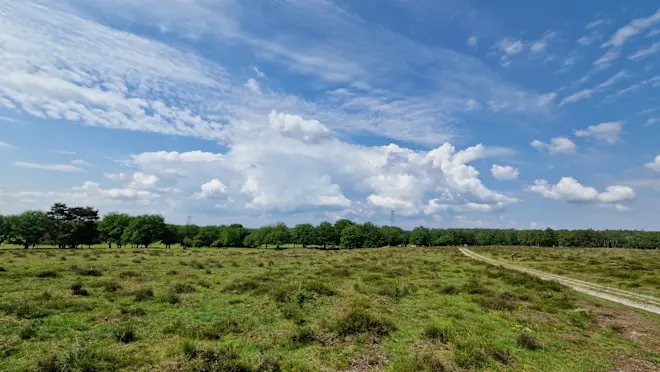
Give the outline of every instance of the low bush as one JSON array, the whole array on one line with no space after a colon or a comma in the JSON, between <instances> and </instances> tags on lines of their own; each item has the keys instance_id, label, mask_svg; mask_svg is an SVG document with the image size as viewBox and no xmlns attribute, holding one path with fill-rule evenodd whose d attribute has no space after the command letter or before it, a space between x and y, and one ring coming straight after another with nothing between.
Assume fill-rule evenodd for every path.
<instances>
[{"instance_id":1,"label":"low bush","mask_svg":"<svg viewBox=\"0 0 660 372\"><path fill-rule=\"evenodd\" d=\"M526 348L530 350L537 350L542 348L543 346L536 338L534 335L529 332L523 332L517 337L516 342L519 346Z\"/></svg>"},{"instance_id":2,"label":"low bush","mask_svg":"<svg viewBox=\"0 0 660 372\"><path fill-rule=\"evenodd\" d=\"M44 271L42 271L37 274L37 277L42 278L56 278L60 276L56 271L48 270Z\"/></svg>"},{"instance_id":3,"label":"low bush","mask_svg":"<svg viewBox=\"0 0 660 372\"><path fill-rule=\"evenodd\" d=\"M307 345L313 343L316 339L314 332L310 329L306 327L300 327L290 336L290 341L295 347L299 347Z\"/></svg>"},{"instance_id":4,"label":"low bush","mask_svg":"<svg viewBox=\"0 0 660 372\"><path fill-rule=\"evenodd\" d=\"M120 309L120 314L124 315L139 316L143 316L147 314L145 309L141 307L123 307L121 308Z\"/></svg>"},{"instance_id":5,"label":"low bush","mask_svg":"<svg viewBox=\"0 0 660 372\"><path fill-rule=\"evenodd\" d=\"M124 271L119 274L120 279L121 278L124 279L137 277L141 276L139 275L141 274L135 271Z\"/></svg>"},{"instance_id":6,"label":"low bush","mask_svg":"<svg viewBox=\"0 0 660 372\"><path fill-rule=\"evenodd\" d=\"M161 297L161 301L164 302L168 303L172 305L179 304L181 301L180 297L175 293L171 292L167 292Z\"/></svg>"},{"instance_id":7,"label":"low bush","mask_svg":"<svg viewBox=\"0 0 660 372\"><path fill-rule=\"evenodd\" d=\"M179 294L188 293L192 293L196 292L196 288L192 285L187 283L175 283L171 288L172 292Z\"/></svg>"},{"instance_id":8,"label":"low bush","mask_svg":"<svg viewBox=\"0 0 660 372\"><path fill-rule=\"evenodd\" d=\"M460 289L457 287L453 285L447 285L441 288L441 292L444 294L452 295L456 295L460 293Z\"/></svg>"},{"instance_id":9,"label":"low bush","mask_svg":"<svg viewBox=\"0 0 660 372\"><path fill-rule=\"evenodd\" d=\"M133 342L137 340L137 336L135 332L132 328L120 328L113 331L113 339L118 342L120 343L127 344Z\"/></svg>"},{"instance_id":10,"label":"low bush","mask_svg":"<svg viewBox=\"0 0 660 372\"><path fill-rule=\"evenodd\" d=\"M23 340L28 340L32 339L36 337L38 332L38 329L34 323L29 323L31 324L27 324L19 329L19 334L18 332L19 337Z\"/></svg>"},{"instance_id":11,"label":"low bush","mask_svg":"<svg viewBox=\"0 0 660 372\"><path fill-rule=\"evenodd\" d=\"M396 329L394 323L390 320L375 316L364 310L360 309L355 309L340 317L335 321L334 329L340 336L355 335L363 333L373 333L381 336L385 336Z\"/></svg>"},{"instance_id":12,"label":"low bush","mask_svg":"<svg viewBox=\"0 0 660 372\"><path fill-rule=\"evenodd\" d=\"M446 344L449 340L449 333L447 328L436 324L433 324L426 327L423 331L422 336L427 339L439 341Z\"/></svg>"},{"instance_id":13,"label":"low bush","mask_svg":"<svg viewBox=\"0 0 660 372\"><path fill-rule=\"evenodd\" d=\"M146 288L140 288L133 292L134 298L136 302L148 301L149 300L153 299L154 295L153 289L148 287L144 287Z\"/></svg>"},{"instance_id":14,"label":"low bush","mask_svg":"<svg viewBox=\"0 0 660 372\"><path fill-rule=\"evenodd\" d=\"M83 287L82 283L78 282L71 284L71 290L73 295L80 296L88 296L89 294L87 290Z\"/></svg>"},{"instance_id":15,"label":"low bush","mask_svg":"<svg viewBox=\"0 0 660 372\"><path fill-rule=\"evenodd\" d=\"M110 354L84 345L77 345L68 351L60 355L52 354L46 356L37 362L34 372L52 372L69 371L92 372L107 372L119 370L121 368L121 364L117 358Z\"/></svg>"}]
</instances>

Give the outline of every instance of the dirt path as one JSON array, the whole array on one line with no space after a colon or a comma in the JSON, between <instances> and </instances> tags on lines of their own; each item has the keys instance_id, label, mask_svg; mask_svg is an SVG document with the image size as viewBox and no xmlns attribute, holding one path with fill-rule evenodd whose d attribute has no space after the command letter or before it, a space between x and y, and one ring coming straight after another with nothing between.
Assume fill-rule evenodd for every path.
<instances>
[{"instance_id":1,"label":"dirt path","mask_svg":"<svg viewBox=\"0 0 660 372\"><path fill-rule=\"evenodd\" d=\"M464 248L459 248L462 253L471 258L509 269L524 272L538 277L545 280L554 280L577 291L614 302L655 313L660 315L660 299L652 296L639 294L619 289L604 286L580 280L567 278L565 277L519 266L510 264L481 255Z\"/></svg>"}]
</instances>

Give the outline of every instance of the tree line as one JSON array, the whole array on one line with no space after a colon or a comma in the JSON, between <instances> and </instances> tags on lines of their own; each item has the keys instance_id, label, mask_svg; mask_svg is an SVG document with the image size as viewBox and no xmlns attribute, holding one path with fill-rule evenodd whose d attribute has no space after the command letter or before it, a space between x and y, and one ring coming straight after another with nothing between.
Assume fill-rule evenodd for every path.
<instances>
[{"instance_id":1,"label":"tree line","mask_svg":"<svg viewBox=\"0 0 660 372\"><path fill-rule=\"evenodd\" d=\"M377 226L370 222L359 224L346 219L339 220L334 223L323 222L316 226L309 224L300 224L291 228L282 223L264 226L257 229L248 229L239 224L216 226L178 225L167 224L161 215L132 216L122 213L111 213L100 218L98 210L91 207L70 207L61 203L55 203L48 212L28 211L18 215L0 216L0 245L4 243L20 245L26 248L42 245L55 245L61 248L74 248L102 243L119 248L126 246L147 248L158 241L168 248L176 244L184 248L203 247L279 247L292 244L306 247L354 249L412 245L419 246L494 245L556 247L590 247L660 249L660 232L624 230L554 230L549 228L541 230L487 229L433 229L418 227L410 231L390 226Z\"/></svg>"}]
</instances>

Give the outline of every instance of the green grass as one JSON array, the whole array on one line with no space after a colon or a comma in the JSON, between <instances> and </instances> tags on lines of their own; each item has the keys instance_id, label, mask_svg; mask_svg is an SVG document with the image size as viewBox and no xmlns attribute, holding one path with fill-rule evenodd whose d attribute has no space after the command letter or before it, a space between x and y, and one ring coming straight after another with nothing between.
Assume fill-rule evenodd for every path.
<instances>
[{"instance_id":1,"label":"green grass","mask_svg":"<svg viewBox=\"0 0 660 372\"><path fill-rule=\"evenodd\" d=\"M624 320L636 319L637 332L660 332L660 317L584 296L558 285L467 259L455 248L389 248L348 251L288 250L148 249L43 250L0 250L0 289L0 369L4 371L57 371L61 370L128 371L254 371L379 370L402 371L474 370L493 371L607 371L620 362L660 363L657 344L630 339L625 332L634 325L617 323L601 314L606 310L614 312Z\"/></svg>"},{"instance_id":2,"label":"green grass","mask_svg":"<svg viewBox=\"0 0 660 372\"><path fill-rule=\"evenodd\" d=\"M642 294L649 294L660 298L660 250L605 249L601 248L553 248L513 247L472 247L472 251L511 263L511 254L515 253L515 263L519 265L572 278L589 281L598 284L623 289Z\"/></svg>"}]
</instances>

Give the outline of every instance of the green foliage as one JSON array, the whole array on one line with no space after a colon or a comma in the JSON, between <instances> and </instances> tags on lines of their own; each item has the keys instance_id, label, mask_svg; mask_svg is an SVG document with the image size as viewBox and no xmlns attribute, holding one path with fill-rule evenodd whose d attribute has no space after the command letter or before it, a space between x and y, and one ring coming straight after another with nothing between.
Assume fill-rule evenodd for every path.
<instances>
[{"instance_id":1,"label":"green foliage","mask_svg":"<svg viewBox=\"0 0 660 372\"><path fill-rule=\"evenodd\" d=\"M163 217L159 215L142 215L132 219L129 225L123 233L122 240L130 243L147 247L154 242L160 240L162 237L165 229L165 225Z\"/></svg>"},{"instance_id":2,"label":"green foliage","mask_svg":"<svg viewBox=\"0 0 660 372\"><path fill-rule=\"evenodd\" d=\"M410 244L418 246L430 246L432 241L431 237L431 233L429 229L420 226L416 228L410 233L409 242Z\"/></svg>"},{"instance_id":3,"label":"green foliage","mask_svg":"<svg viewBox=\"0 0 660 372\"><path fill-rule=\"evenodd\" d=\"M299 224L293 228L291 232L292 234L293 242L301 245L306 248L308 246L312 244L316 244L319 240L314 226L310 224Z\"/></svg>"},{"instance_id":4,"label":"green foliage","mask_svg":"<svg viewBox=\"0 0 660 372\"><path fill-rule=\"evenodd\" d=\"M110 249L112 244L115 244L120 247L123 245L122 239L124 232L130 224L131 218L128 214L118 213L109 213L103 217L103 218L99 223L98 228L100 235L101 241L107 242Z\"/></svg>"},{"instance_id":5,"label":"green foliage","mask_svg":"<svg viewBox=\"0 0 660 372\"><path fill-rule=\"evenodd\" d=\"M543 348L543 345L538 341L534 335L529 332L523 332L517 337L516 342L519 346L532 350L537 350Z\"/></svg>"},{"instance_id":6,"label":"green foliage","mask_svg":"<svg viewBox=\"0 0 660 372\"><path fill-rule=\"evenodd\" d=\"M8 220L11 227L11 240L17 244L23 245L26 248L35 245L44 240L45 237L48 230L49 222L48 218L45 213L38 211L26 211L20 215L14 216L10 216Z\"/></svg>"},{"instance_id":7,"label":"green foliage","mask_svg":"<svg viewBox=\"0 0 660 372\"><path fill-rule=\"evenodd\" d=\"M343 229L341 235L341 241L340 246L344 249L352 249L359 248L363 247L365 238L361 227L357 225L352 225Z\"/></svg>"},{"instance_id":8,"label":"green foliage","mask_svg":"<svg viewBox=\"0 0 660 372\"><path fill-rule=\"evenodd\" d=\"M73 295L80 296L88 296L89 294L87 290L83 287L82 283L78 282L71 284L71 290Z\"/></svg>"},{"instance_id":9,"label":"green foliage","mask_svg":"<svg viewBox=\"0 0 660 372\"><path fill-rule=\"evenodd\" d=\"M37 274L37 277L42 278L56 278L60 276L58 272L51 270L45 270L47 271L42 271Z\"/></svg>"},{"instance_id":10,"label":"green foliage","mask_svg":"<svg viewBox=\"0 0 660 372\"><path fill-rule=\"evenodd\" d=\"M147 301L153 299L154 295L153 289L148 287L144 287L146 288L142 288L138 289L133 293L135 301L138 302Z\"/></svg>"},{"instance_id":11,"label":"green foliage","mask_svg":"<svg viewBox=\"0 0 660 372\"><path fill-rule=\"evenodd\" d=\"M365 310L361 309L355 309L337 319L333 328L340 336L355 335L363 333L373 333L377 335L384 336L397 329L392 321L373 315Z\"/></svg>"},{"instance_id":12,"label":"green foliage","mask_svg":"<svg viewBox=\"0 0 660 372\"><path fill-rule=\"evenodd\" d=\"M127 344L136 341L138 338L134 329L127 327L123 327L113 331L113 339L120 343Z\"/></svg>"}]
</instances>

